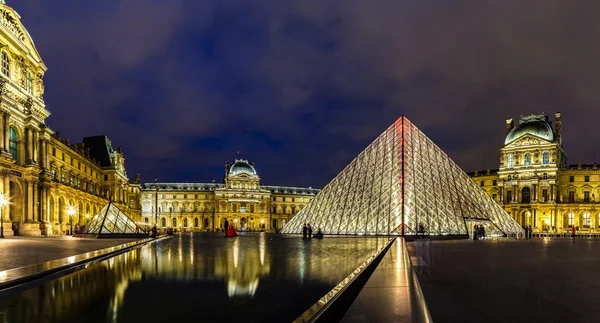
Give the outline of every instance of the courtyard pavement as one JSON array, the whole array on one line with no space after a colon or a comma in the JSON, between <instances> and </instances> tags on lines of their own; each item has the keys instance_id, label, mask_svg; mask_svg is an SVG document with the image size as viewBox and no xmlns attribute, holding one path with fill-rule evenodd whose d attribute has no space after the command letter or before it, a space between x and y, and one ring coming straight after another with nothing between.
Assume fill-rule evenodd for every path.
<instances>
[{"instance_id":1,"label":"courtyard pavement","mask_svg":"<svg viewBox=\"0 0 600 323\"><path fill-rule=\"evenodd\" d=\"M68 236L62 236L60 237L13 237L0 239L0 271L25 266L32 265L60 258L63 258L95 250L102 249L134 241L136 239L87 239L75 238Z\"/></svg>"},{"instance_id":2,"label":"courtyard pavement","mask_svg":"<svg viewBox=\"0 0 600 323\"><path fill-rule=\"evenodd\" d=\"M581 239L572 244L571 239L548 238L530 240L500 240L477 241L468 240L423 242L412 242L408 244L410 255L414 265L418 265L419 279L433 322L600 322L600 239Z\"/></svg>"}]
</instances>

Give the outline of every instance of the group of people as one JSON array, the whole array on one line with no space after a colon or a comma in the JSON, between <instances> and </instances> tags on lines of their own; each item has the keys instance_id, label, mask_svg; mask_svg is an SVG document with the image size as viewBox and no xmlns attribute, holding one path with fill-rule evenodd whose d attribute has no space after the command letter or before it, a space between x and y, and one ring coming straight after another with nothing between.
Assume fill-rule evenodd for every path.
<instances>
[{"instance_id":1,"label":"group of people","mask_svg":"<svg viewBox=\"0 0 600 323\"><path fill-rule=\"evenodd\" d=\"M476 225L474 226L473 235L473 240L478 240L481 238L485 238L486 234L485 231L485 227L482 225Z\"/></svg>"},{"instance_id":2,"label":"group of people","mask_svg":"<svg viewBox=\"0 0 600 323\"><path fill-rule=\"evenodd\" d=\"M313 230L310 224L304 224L303 229L303 238L307 238L310 239L314 237L315 238L319 239L323 238L324 234L322 232L320 228L318 228L316 233L313 236Z\"/></svg>"}]
</instances>

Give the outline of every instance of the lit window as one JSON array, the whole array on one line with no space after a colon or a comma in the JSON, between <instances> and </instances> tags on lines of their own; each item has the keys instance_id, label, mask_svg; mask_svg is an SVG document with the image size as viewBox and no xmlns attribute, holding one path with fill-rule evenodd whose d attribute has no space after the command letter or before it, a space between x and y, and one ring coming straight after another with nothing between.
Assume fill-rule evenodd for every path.
<instances>
[{"instance_id":1,"label":"lit window","mask_svg":"<svg viewBox=\"0 0 600 323\"><path fill-rule=\"evenodd\" d=\"M10 153L13 159L17 160L18 155L17 152L18 152L17 147L17 142L18 140L16 132L14 129L15 128L10 127L9 142L9 147Z\"/></svg>"},{"instance_id":2,"label":"lit window","mask_svg":"<svg viewBox=\"0 0 600 323\"><path fill-rule=\"evenodd\" d=\"M545 166L546 165L550 163L550 156L549 152L545 152L543 153L542 162Z\"/></svg>"},{"instance_id":3,"label":"lit window","mask_svg":"<svg viewBox=\"0 0 600 323\"><path fill-rule=\"evenodd\" d=\"M514 165L514 156L511 154L509 154L507 158L507 163L509 168L512 168Z\"/></svg>"},{"instance_id":4,"label":"lit window","mask_svg":"<svg viewBox=\"0 0 600 323\"><path fill-rule=\"evenodd\" d=\"M574 225L574 212L573 214L572 212L568 214L568 226L571 227Z\"/></svg>"},{"instance_id":5,"label":"lit window","mask_svg":"<svg viewBox=\"0 0 600 323\"><path fill-rule=\"evenodd\" d=\"M531 165L531 153L530 155L529 153L525 155L524 162L525 165Z\"/></svg>"},{"instance_id":6,"label":"lit window","mask_svg":"<svg viewBox=\"0 0 600 323\"><path fill-rule=\"evenodd\" d=\"M1 69L2 73L3 74L8 77L10 77L10 63L9 58L7 53L3 51L2 54L2 65Z\"/></svg>"},{"instance_id":7,"label":"lit window","mask_svg":"<svg viewBox=\"0 0 600 323\"><path fill-rule=\"evenodd\" d=\"M591 223L590 213L584 213L583 216L583 225L585 228L589 228Z\"/></svg>"}]
</instances>

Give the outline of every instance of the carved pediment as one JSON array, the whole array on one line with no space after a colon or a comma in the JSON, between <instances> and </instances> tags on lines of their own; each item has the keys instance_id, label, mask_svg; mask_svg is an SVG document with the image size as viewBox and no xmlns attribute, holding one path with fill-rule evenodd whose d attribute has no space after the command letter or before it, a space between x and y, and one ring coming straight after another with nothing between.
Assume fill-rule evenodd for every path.
<instances>
[{"instance_id":1,"label":"carved pediment","mask_svg":"<svg viewBox=\"0 0 600 323\"><path fill-rule=\"evenodd\" d=\"M550 143L550 141L541 138L533 135L525 135L506 146L506 148L520 147L527 146L532 146L546 144Z\"/></svg>"}]
</instances>

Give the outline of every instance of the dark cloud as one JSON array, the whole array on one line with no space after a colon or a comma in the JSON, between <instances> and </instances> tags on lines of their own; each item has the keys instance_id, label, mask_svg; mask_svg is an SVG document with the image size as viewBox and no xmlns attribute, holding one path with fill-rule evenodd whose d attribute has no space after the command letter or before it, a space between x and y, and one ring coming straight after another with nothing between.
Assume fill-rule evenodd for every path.
<instances>
[{"instance_id":1,"label":"dark cloud","mask_svg":"<svg viewBox=\"0 0 600 323\"><path fill-rule=\"evenodd\" d=\"M374 138L403 113L454 158L466 170L498 167L498 151L504 138L504 120L533 112L564 112L565 147L573 163L597 161L596 121L600 116L598 86L600 82L600 48L597 44L600 22L596 16L600 2L535 1L399 1L317 0L295 1L190 0L24 1L9 2L21 15L48 66L46 100L52 114L49 124L73 140L98 133L107 133L115 144L124 146L129 173L141 172L147 182L156 177L164 181L204 181L221 180L224 160L235 158L238 149L243 157L254 160L265 183L286 185L323 186Z\"/></svg>"}]
</instances>

